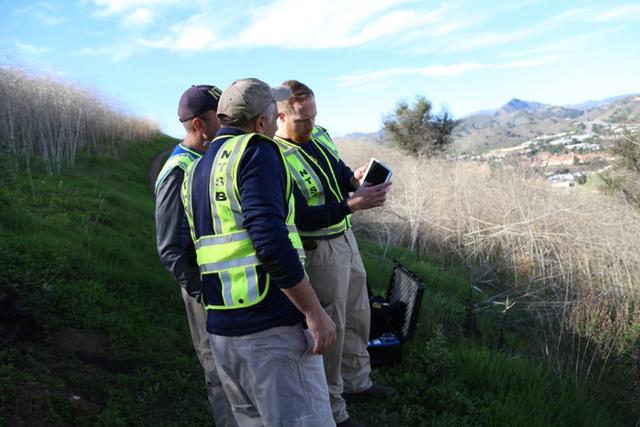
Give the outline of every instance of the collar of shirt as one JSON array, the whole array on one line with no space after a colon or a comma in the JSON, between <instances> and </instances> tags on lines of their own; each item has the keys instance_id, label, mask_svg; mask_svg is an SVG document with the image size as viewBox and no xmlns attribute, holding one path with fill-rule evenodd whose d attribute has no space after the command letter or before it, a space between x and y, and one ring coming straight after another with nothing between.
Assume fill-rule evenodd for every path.
<instances>
[{"instance_id":1,"label":"collar of shirt","mask_svg":"<svg viewBox=\"0 0 640 427\"><path fill-rule=\"evenodd\" d=\"M246 132L240 129L232 127L221 127L218 131L216 135L216 137L225 136L235 136L245 134Z\"/></svg>"},{"instance_id":2,"label":"collar of shirt","mask_svg":"<svg viewBox=\"0 0 640 427\"><path fill-rule=\"evenodd\" d=\"M185 151L189 151L194 152L202 156L203 155L205 154L206 150L204 151L194 148L187 147L184 143L180 143L179 145L181 149L182 149Z\"/></svg>"}]
</instances>

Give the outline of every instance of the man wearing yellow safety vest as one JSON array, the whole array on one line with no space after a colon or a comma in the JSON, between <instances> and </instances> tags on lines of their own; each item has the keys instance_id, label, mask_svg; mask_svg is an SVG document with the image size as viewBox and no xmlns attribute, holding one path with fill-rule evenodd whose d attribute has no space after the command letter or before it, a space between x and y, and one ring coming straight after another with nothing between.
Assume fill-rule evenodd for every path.
<instances>
[{"instance_id":1,"label":"man wearing yellow safety vest","mask_svg":"<svg viewBox=\"0 0 640 427\"><path fill-rule=\"evenodd\" d=\"M187 170L182 195L203 283L203 301L208 312L207 327L218 371L238 424L244 426L304 425L321 427L334 425L321 355L335 342L335 326L320 304L304 272L304 250L294 222L295 208L292 192L294 184L281 153L272 139L277 127L277 102L285 99L291 94L287 87L272 88L258 79L242 79L234 82L222 93L218 106L218 116L223 125L206 154Z\"/></svg>"},{"instance_id":2,"label":"man wearing yellow safety vest","mask_svg":"<svg viewBox=\"0 0 640 427\"><path fill-rule=\"evenodd\" d=\"M175 147L158 175L155 186L156 200L156 233L157 251L164 266L174 276L181 288L182 296L185 306L193 344L198 358L205 374L208 398L215 424L219 427L237 427L227 398L217 373L205 327L206 314L202 306L197 300L202 286L195 258L195 253L188 229L188 225L180 198L184 172L193 161L201 157L207 148L205 143L213 138L220 126L216 111L221 91L217 87L209 85L194 85L183 93L179 101L178 116L186 131L186 135L182 142Z\"/></svg>"},{"instance_id":3,"label":"man wearing yellow safety vest","mask_svg":"<svg viewBox=\"0 0 640 427\"><path fill-rule=\"evenodd\" d=\"M278 104L280 125L274 140L279 144L296 183L294 194L296 201L296 224L303 241L307 257L306 270L321 303L335 323L337 330L336 344L323 356L334 420L341 426L357 426L362 424L348 415L345 398L360 399L391 396L397 393L391 387L372 384L370 377L370 362L367 347L369 337L370 319L369 303L366 284L366 274L350 224L350 213L383 205L390 183L370 187L368 183L360 184L364 168L358 169L355 175L340 159L335 145L325 129L315 125L316 107L313 91L306 85L293 79L282 84L292 89L292 97Z\"/></svg>"}]
</instances>

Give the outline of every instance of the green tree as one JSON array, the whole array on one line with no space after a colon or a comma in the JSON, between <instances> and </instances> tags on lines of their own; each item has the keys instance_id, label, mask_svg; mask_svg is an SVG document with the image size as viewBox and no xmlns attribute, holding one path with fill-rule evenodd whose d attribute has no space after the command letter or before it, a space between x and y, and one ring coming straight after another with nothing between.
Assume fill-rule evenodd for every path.
<instances>
[{"instance_id":1,"label":"green tree","mask_svg":"<svg viewBox=\"0 0 640 427\"><path fill-rule=\"evenodd\" d=\"M640 139L637 135L633 135L627 129L623 134L614 141L612 151L616 155L618 166L628 170L636 174L640 175Z\"/></svg>"},{"instance_id":2,"label":"green tree","mask_svg":"<svg viewBox=\"0 0 640 427\"><path fill-rule=\"evenodd\" d=\"M627 200L640 207L640 134L634 134L625 128L625 132L618 137L613 143L612 151L616 155L616 159L615 163L618 170L618 188L624 195Z\"/></svg>"},{"instance_id":3,"label":"green tree","mask_svg":"<svg viewBox=\"0 0 640 427\"><path fill-rule=\"evenodd\" d=\"M424 97L418 96L414 104L410 105L405 101L399 101L393 112L384 119L384 131L386 136L392 144L407 152L414 154L423 154L430 156L442 153L451 142L451 133L458 122L453 119L448 111L443 111L437 114L432 114L432 104Z\"/></svg>"}]
</instances>

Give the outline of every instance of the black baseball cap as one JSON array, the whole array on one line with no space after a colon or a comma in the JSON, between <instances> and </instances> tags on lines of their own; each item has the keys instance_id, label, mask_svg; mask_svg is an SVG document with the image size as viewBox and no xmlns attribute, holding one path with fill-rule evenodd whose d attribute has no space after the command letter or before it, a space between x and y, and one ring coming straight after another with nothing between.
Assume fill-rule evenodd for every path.
<instances>
[{"instance_id":1,"label":"black baseball cap","mask_svg":"<svg viewBox=\"0 0 640 427\"><path fill-rule=\"evenodd\" d=\"M178 114L180 121L183 122L187 121L209 110L217 110L218 106L218 102L222 92L218 87L211 85L193 85L183 93L179 101Z\"/></svg>"}]
</instances>

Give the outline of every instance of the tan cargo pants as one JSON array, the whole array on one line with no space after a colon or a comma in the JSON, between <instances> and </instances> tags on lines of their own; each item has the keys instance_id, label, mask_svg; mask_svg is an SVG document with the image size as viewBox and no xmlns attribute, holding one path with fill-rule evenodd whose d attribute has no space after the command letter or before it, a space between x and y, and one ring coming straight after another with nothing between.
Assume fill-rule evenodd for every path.
<instances>
[{"instance_id":1,"label":"tan cargo pants","mask_svg":"<svg viewBox=\"0 0 640 427\"><path fill-rule=\"evenodd\" d=\"M350 228L344 235L329 240L317 240L317 249L305 251L307 257L306 270L311 283L322 305L336 325L337 337L334 346L322 356L329 390L332 411L336 423L344 422L349 416L341 393L356 393L366 390L372 386L370 375L371 368L367 349L370 325L370 310L366 284L366 273L353 232Z\"/></svg>"},{"instance_id":2,"label":"tan cargo pants","mask_svg":"<svg viewBox=\"0 0 640 427\"><path fill-rule=\"evenodd\" d=\"M220 377L229 398L237 422L242 427L335 427L330 407L327 386L321 356L312 353L313 341L310 333L299 324L292 326L284 326L272 328L253 334L231 337L216 335L209 335Z\"/></svg>"},{"instance_id":3,"label":"tan cargo pants","mask_svg":"<svg viewBox=\"0 0 640 427\"><path fill-rule=\"evenodd\" d=\"M193 344L197 356L204 371L205 375L207 394L215 426L220 427L236 427L238 426L232 413L231 407L219 378L214 361L214 357L209 342L209 335L206 330L206 311L200 303L194 298L189 296L185 290L181 289L185 306Z\"/></svg>"}]
</instances>

